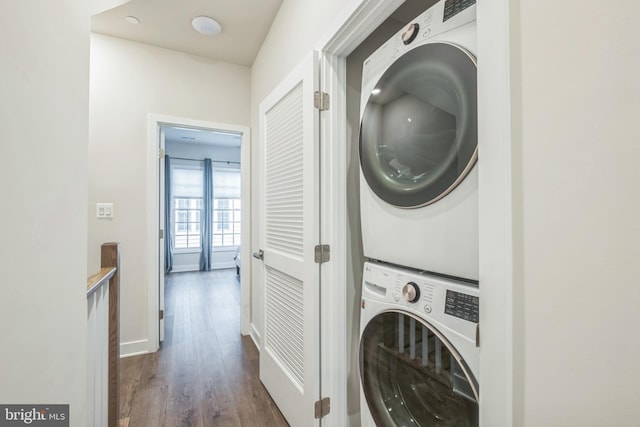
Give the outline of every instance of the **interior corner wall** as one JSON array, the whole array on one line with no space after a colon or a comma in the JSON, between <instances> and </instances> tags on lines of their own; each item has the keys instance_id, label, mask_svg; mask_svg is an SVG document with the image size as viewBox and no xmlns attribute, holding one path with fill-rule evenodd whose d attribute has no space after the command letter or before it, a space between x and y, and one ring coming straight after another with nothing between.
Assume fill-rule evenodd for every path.
<instances>
[{"instance_id":1,"label":"interior corner wall","mask_svg":"<svg viewBox=\"0 0 640 427\"><path fill-rule=\"evenodd\" d=\"M260 179L261 161L259 157L260 135L258 111L260 103L304 58L313 49L347 3L341 0L329 0L320 2L312 0L284 0L251 69L251 102L252 144L251 160L253 167L252 188L260 188ZM252 280L251 323L258 334L262 333L263 299L263 290L261 286L261 264L252 260ZM252 192L252 230L259 230L259 218L260 208L257 192ZM259 231L252 234L252 252L259 248Z\"/></svg>"},{"instance_id":2,"label":"interior corner wall","mask_svg":"<svg viewBox=\"0 0 640 427\"><path fill-rule=\"evenodd\" d=\"M523 328L514 332L522 337L522 372L516 372L523 390L522 412L513 424L528 427L637 425L640 396L637 392L640 342L637 326L640 322L640 288L637 271L640 258L640 143L640 129L637 125L640 108L640 57L638 50L640 5L636 1L592 2L539 0L535 2L519 1L519 56L514 81L521 93L513 99L516 115L513 145L518 156L514 179L521 204L514 211L522 228L515 250L522 275L515 279L522 288L520 312Z\"/></svg>"},{"instance_id":3,"label":"interior corner wall","mask_svg":"<svg viewBox=\"0 0 640 427\"><path fill-rule=\"evenodd\" d=\"M88 219L89 223L89 272L99 267L99 249L101 244L108 241L121 242L121 343L144 343L148 338L148 253L152 250L147 243L147 213L148 113L245 126L250 125L250 69L188 54L98 34L91 34L90 102L89 187ZM114 202L114 219L96 219L95 206L98 202Z\"/></svg>"},{"instance_id":4,"label":"interior corner wall","mask_svg":"<svg viewBox=\"0 0 640 427\"><path fill-rule=\"evenodd\" d=\"M0 4L0 89L3 101L0 105L0 128L2 132L2 155L0 159L0 178L3 182L0 261L3 281L0 291L0 404L70 404L70 425L86 426L87 358L86 245L87 155L89 85L89 5L83 0L62 0L54 2L27 2L20 0L3 0Z\"/></svg>"}]
</instances>

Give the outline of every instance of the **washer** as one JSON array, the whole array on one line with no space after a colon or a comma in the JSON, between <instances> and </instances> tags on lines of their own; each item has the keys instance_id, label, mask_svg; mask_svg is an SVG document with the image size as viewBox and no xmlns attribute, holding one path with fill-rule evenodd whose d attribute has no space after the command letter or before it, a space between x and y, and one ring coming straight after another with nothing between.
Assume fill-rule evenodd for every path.
<instances>
[{"instance_id":1,"label":"washer","mask_svg":"<svg viewBox=\"0 0 640 427\"><path fill-rule=\"evenodd\" d=\"M361 173L360 199L364 254L368 258L470 280L478 280L478 212L477 123L476 11L475 0L442 0L423 13L383 45L363 63L359 144Z\"/></svg>"},{"instance_id":2,"label":"washer","mask_svg":"<svg viewBox=\"0 0 640 427\"><path fill-rule=\"evenodd\" d=\"M461 282L411 270L390 267L384 264L367 262L364 266L361 311L360 338L361 415L362 427L394 427L398 426L435 427L445 426L476 427L479 422L478 408L479 388L477 380L479 359L478 336L479 292L477 287Z\"/></svg>"}]
</instances>

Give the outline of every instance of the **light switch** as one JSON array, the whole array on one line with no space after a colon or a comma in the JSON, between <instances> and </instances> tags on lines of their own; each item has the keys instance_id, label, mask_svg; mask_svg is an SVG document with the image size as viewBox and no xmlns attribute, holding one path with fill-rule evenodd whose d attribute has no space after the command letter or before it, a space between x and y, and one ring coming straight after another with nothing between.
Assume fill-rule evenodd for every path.
<instances>
[{"instance_id":1,"label":"light switch","mask_svg":"<svg viewBox=\"0 0 640 427\"><path fill-rule=\"evenodd\" d=\"M113 203L96 203L97 218L102 219L108 219L113 218Z\"/></svg>"}]
</instances>

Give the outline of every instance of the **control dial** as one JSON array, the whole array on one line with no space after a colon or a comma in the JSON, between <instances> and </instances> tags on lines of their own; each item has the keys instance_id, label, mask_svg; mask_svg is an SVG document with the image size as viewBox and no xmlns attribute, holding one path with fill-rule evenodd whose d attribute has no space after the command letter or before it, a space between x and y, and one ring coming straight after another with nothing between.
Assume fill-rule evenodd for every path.
<instances>
[{"instance_id":1,"label":"control dial","mask_svg":"<svg viewBox=\"0 0 640 427\"><path fill-rule=\"evenodd\" d=\"M420 297L420 289L418 285L414 282L409 282L404 285L402 290L402 294L405 300L411 303L414 303L418 301Z\"/></svg>"},{"instance_id":2,"label":"control dial","mask_svg":"<svg viewBox=\"0 0 640 427\"><path fill-rule=\"evenodd\" d=\"M404 28L401 34L401 38L404 44L404 45L408 45L412 42L414 41L418 34L419 28L419 24L417 23L411 23Z\"/></svg>"}]
</instances>

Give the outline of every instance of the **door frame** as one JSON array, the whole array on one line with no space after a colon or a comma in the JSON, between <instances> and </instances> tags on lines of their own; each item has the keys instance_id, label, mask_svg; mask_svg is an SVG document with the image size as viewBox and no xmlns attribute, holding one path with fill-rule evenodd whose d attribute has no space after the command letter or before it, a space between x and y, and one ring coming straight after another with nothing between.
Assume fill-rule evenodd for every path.
<instances>
[{"instance_id":1,"label":"door frame","mask_svg":"<svg viewBox=\"0 0 640 427\"><path fill-rule=\"evenodd\" d=\"M160 191L159 181L160 177L159 159L160 139L160 126L167 126L186 127L214 131L233 132L241 135L241 200L242 206L241 231L241 258L248 266L250 261L251 223L250 219L251 207L251 133L249 127L240 125L211 122L181 117L150 113L148 119L147 144L148 148L147 179L147 270L148 282L147 286L148 302L148 345L147 352L154 352L158 350L160 337L159 328L159 293L160 269L164 264L164 260L160 260L160 247L164 240L159 239L159 230L165 226L160 223L159 213ZM241 297L241 334L246 335L250 333L251 281L251 268L244 268L240 274Z\"/></svg>"},{"instance_id":2,"label":"door frame","mask_svg":"<svg viewBox=\"0 0 640 427\"><path fill-rule=\"evenodd\" d=\"M320 377L322 397L331 397L331 412L321 420L323 427L349 426L346 379L348 378L350 365L346 351L334 351L349 348L350 331L346 331L348 309L345 283L349 281L348 266L349 253L345 238L349 234L347 204L347 155L349 147L346 113L346 58L356 48L389 16L402 4L404 0L359 0L350 3L340 18L315 47L320 53L320 89L329 94L330 107L320 118L321 228L320 241L331 247L330 262L321 264L321 293L320 298L321 338L321 370Z\"/></svg>"},{"instance_id":3,"label":"door frame","mask_svg":"<svg viewBox=\"0 0 640 427\"><path fill-rule=\"evenodd\" d=\"M512 63L512 57L517 58L517 16L517 4L509 0L477 3L478 29L478 57L482 58L478 69L479 151L482 158L478 165L479 171L480 282L492 284L484 290L480 303L483 344L480 354L480 362L483 368L478 379L483 388L480 410L481 425L503 427L520 423L523 397L522 374L522 319L518 312L523 291L514 284L518 271L518 259L514 257L514 243L519 199L513 188L518 183L512 166L517 165L517 153L512 153L511 140L513 136L511 103L517 101L518 91L511 88L513 75L517 79L519 70ZM345 330L347 315L345 284L349 280L347 267L348 249L344 237L348 231L346 203L347 172L346 73L346 57L402 4L405 0L351 0L315 47L321 54L320 88L328 93L331 101L330 110L321 116L320 128L321 164L321 241L331 245L331 262L321 265L321 394L331 397L331 413L321 421L323 427L349 425L345 381L350 371L345 352L336 352L335 348L347 348L350 331ZM338 306L336 301L346 301Z\"/></svg>"}]
</instances>

